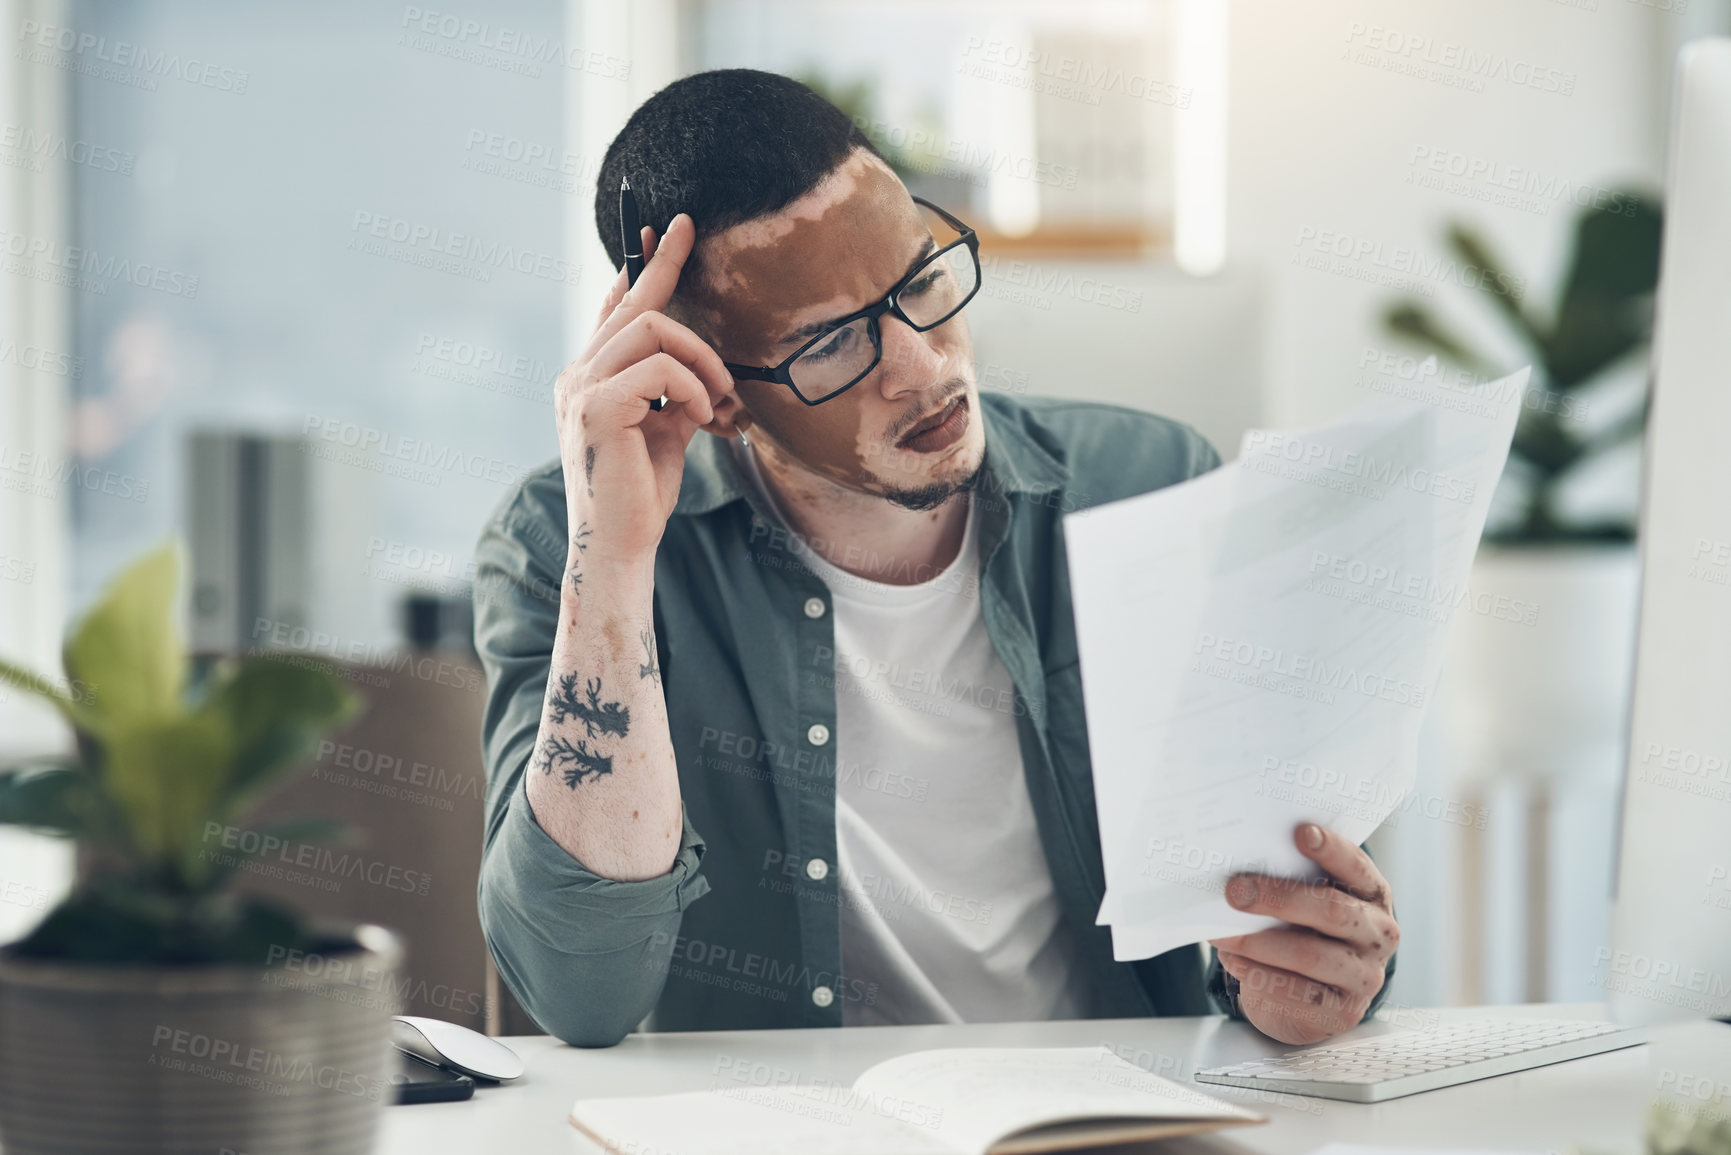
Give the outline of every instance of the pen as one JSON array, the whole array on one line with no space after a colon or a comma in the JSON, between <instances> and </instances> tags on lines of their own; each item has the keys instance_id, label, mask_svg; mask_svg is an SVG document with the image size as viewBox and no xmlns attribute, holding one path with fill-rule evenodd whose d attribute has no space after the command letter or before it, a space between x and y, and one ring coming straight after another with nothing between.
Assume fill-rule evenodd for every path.
<instances>
[{"instance_id":1,"label":"pen","mask_svg":"<svg viewBox=\"0 0 1731 1155\"><path fill-rule=\"evenodd\" d=\"M622 175L619 197L619 205L623 258L629 287L635 285L644 268L643 252L637 202L627 177ZM650 408L656 412L664 407L666 400L665 395L650 402Z\"/></svg>"}]
</instances>

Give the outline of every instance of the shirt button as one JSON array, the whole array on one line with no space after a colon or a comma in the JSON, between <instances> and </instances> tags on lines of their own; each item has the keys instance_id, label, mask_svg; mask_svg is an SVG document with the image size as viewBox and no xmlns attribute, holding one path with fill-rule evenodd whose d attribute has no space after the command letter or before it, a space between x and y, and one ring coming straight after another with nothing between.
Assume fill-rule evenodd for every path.
<instances>
[{"instance_id":1,"label":"shirt button","mask_svg":"<svg viewBox=\"0 0 1731 1155\"><path fill-rule=\"evenodd\" d=\"M806 600L804 604L804 611L807 618L816 619L822 617L826 608L824 601L816 596Z\"/></svg>"},{"instance_id":2,"label":"shirt button","mask_svg":"<svg viewBox=\"0 0 1731 1155\"><path fill-rule=\"evenodd\" d=\"M805 871L809 878L815 881L820 881L827 877L829 870L827 862L820 858L811 858L806 864Z\"/></svg>"},{"instance_id":3,"label":"shirt button","mask_svg":"<svg viewBox=\"0 0 1731 1155\"><path fill-rule=\"evenodd\" d=\"M808 741L815 746L824 746L830 739L830 729L822 723L816 723L809 728L807 734Z\"/></svg>"},{"instance_id":4,"label":"shirt button","mask_svg":"<svg viewBox=\"0 0 1731 1155\"><path fill-rule=\"evenodd\" d=\"M813 1003L819 1007L828 1007L833 1003L835 995L832 989L827 986L818 986L813 989L811 996Z\"/></svg>"}]
</instances>

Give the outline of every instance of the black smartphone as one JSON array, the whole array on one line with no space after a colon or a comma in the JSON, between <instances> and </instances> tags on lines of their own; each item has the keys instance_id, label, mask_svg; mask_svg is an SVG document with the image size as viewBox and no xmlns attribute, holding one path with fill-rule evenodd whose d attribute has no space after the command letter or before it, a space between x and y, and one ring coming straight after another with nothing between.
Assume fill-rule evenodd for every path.
<instances>
[{"instance_id":1,"label":"black smartphone","mask_svg":"<svg viewBox=\"0 0 1731 1155\"><path fill-rule=\"evenodd\" d=\"M390 1078L396 1093L395 1103L407 1104L467 1100L473 1096L476 1084L472 1077L451 1072L406 1052L398 1051L399 1071Z\"/></svg>"}]
</instances>

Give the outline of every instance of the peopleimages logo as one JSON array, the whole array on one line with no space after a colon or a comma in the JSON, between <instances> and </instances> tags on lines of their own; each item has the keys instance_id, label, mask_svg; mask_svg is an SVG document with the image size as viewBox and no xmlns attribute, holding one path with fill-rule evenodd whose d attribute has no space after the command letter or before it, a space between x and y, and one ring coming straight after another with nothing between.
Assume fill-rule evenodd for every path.
<instances>
[{"instance_id":1,"label":"peopleimages logo","mask_svg":"<svg viewBox=\"0 0 1731 1155\"><path fill-rule=\"evenodd\" d=\"M452 446L338 419L308 415L304 420L302 433L310 444L305 447L310 454L319 455L317 441L328 442L352 451L356 455L349 463L373 468L400 463L426 468L427 477L436 478L447 473L509 485L520 479L526 471L525 467Z\"/></svg>"},{"instance_id":2,"label":"peopleimages logo","mask_svg":"<svg viewBox=\"0 0 1731 1155\"><path fill-rule=\"evenodd\" d=\"M1539 607L1536 603L1471 589L1465 582L1444 583L1433 575L1408 572L1384 563L1314 550L1304 589L1441 623L1449 620L1455 610L1464 606L1478 615L1529 626L1537 623Z\"/></svg>"},{"instance_id":3,"label":"peopleimages logo","mask_svg":"<svg viewBox=\"0 0 1731 1155\"><path fill-rule=\"evenodd\" d=\"M202 840L209 846L214 843L230 853L208 849L200 853L207 859L226 865L238 865L252 873L265 873L266 859L290 867L303 868L332 879L359 879L375 886L425 896L430 888L431 874L307 843L291 841L265 831L258 831L207 821ZM324 889L341 889L339 884Z\"/></svg>"},{"instance_id":4,"label":"peopleimages logo","mask_svg":"<svg viewBox=\"0 0 1731 1155\"><path fill-rule=\"evenodd\" d=\"M44 271L52 270L68 278L65 282L76 288L97 293L106 293L108 283L123 283L189 299L196 298L199 286L198 276L146 262L139 262L79 246L65 245L51 238L0 230L0 251L17 261L9 262L6 271L31 276L38 265Z\"/></svg>"},{"instance_id":5,"label":"peopleimages logo","mask_svg":"<svg viewBox=\"0 0 1731 1155\"><path fill-rule=\"evenodd\" d=\"M81 139L72 139L60 134L46 132L14 123L0 124L0 148L33 160L56 159L97 170L132 175L136 160L135 154L109 146L98 145ZM39 164L30 171L42 171Z\"/></svg>"},{"instance_id":6,"label":"peopleimages logo","mask_svg":"<svg viewBox=\"0 0 1731 1155\"><path fill-rule=\"evenodd\" d=\"M540 65L557 65L606 79L628 81L631 62L619 57L524 30L448 13L406 6L400 25L410 47L476 63L513 65L507 70L538 78ZM481 51L493 54L493 59L476 54Z\"/></svg>"},{"instance_id":7,"label":"peopleimages logo","mask_svg":"<svg viewBox=\"0 0 1731 1155\"><path fill-rule=\"evenodd\" d=\"M1247 437L1242 463L1251 468L1260 468L1260 463L1272 459L1366 483L1371 487L1370 493L1379 495L1382 489L1406 489L1470 505L1477 496L1476 483L1445 473L1423 468L1409 468L1404 462L1355 451L1342 452L1333 446L1272 430L1252 430Z\"/></svg>"},{"instance_id":8,"label":"peopleimages logo","mask_svg":"<svg viewBox=\"0 0 1731 1155\"><path fill-rule=\"evenodd\" d=\"M1192 671L1330 704L1333 690L1345 690L1412 708L1425 706L1426 689L1406 680L1359 669L1343 663L1331 665L1326 659L1296 653L1239 639L1221 638L1212 633L1202 632L1195 646Z\"/></svg>"},{"instance_id":9,"label":"peopleimages logo","mask_svg":"<svg viewBox=\"0 0 1731 1155\"><path fill-rule=\"evenodd\" d=\"M1130 313L1140 313L1145 295L1141 289L1132 289L1085 274L1079 277L1071 271L1045 267L1028 261L1016 259L1005 261L993 255L980 258L982 276L988 286L1021 290L1044 297L1064 296L1086 304L1094 304Z\"/></svg>"},{"instance_id":10,"label":"peopleimages logo","mask_svg":"<svg viewBox=\"0 0 1731 1155\"><path fill-rule=\"evenodd\" d=\"M1731 976L1713 972L1675 960L1629 951L1598 947L1593 962L1593 981L1603 989L1628 994L1648 1000L1701 1012L1724 1014L1731 1005Z\"/></svg>"},{"instance_id":11,"label":"peopleimages logo","mask_svg":"<svg viewBox=\"0 0 1731 1155\"><path fill-rule=\"evenodd\" d=\"M1418 78L1440 80L1482 93L1486 81L1497 81L1568 97L1575 93L1577 74L1466 44L1353 20L1346 35L1348 57L1358 63L1377 65L1394 72L1406 72ZM1361 55L1353 55L1353 48L1361 49Z\"/></svg>"},{"instance_id":12,"label":"peopleimages logo","mask_svg":"<svg viewBox=\"0 0 1731 1155\"><path fill-rule=\"evenodd\" d=\"M1526 294L1526 281L1522 276L1459 261L1451 256L1429 256L1409 246L1390 246L1382 241L1337 230L1307 226L1300 226L1295 242L1295 260L1307 253L1334 258L1370 272L1396 274L1423 282L1454 283L1464 288L1519 298Z\"/></svg>"},{"instance_id":13,"label":"peopleimages logo","mask_svg":"<svg viewBox=\"0 0 1731 1155\"><path fill-rule=\"evenodd\" d=\"M569 285L578 283L582 266L565 261L562 255L522 248L425 223L365 210L356 210L351 225L355 238L389 242L401 246L406 253L417 253L429 259L447 258L475 266L475 271L484 273L491 269L508 269L522 274ZM388 255L388 251L380 250L376 255Z\"/></svg>"},{"instance_id":14,"label":"peopleimages logo","mask_svg":"<svg viewBox=\"0 0 1731 1155\"><path fill-rule=\"evenodd\" d=\"M110 79L129 79L147 90L155 90L158 78L174 78L192 84L238 95L246 94L250 73L240 70L121 40L112 41L102 36L27 19L21 21L17 38L28 48L59 51L83 66L75 70ZM143 73L140 77L126 78L121 74L109 75L117 70ZM32 54L32 62L49 63L38 59Z\"/></svg>"},{"instance_id":15,"label":"peopleimages logo","mask_svg":"<svg viewBox=\"0 0 1731 1155\"><path fill-rule=\"evenodd\" d=\"M377 1077L328 1064L318 1065L304 1053L288 1054L159 1023L153 1031L150 1065L231 1084L259 1089L278 1095L287 1095L291 1084L300 1083L377 1102L388 1083Z\"/></svg>"},{"instance_id":16,"label":"peopleimages logo","mask_svg":"<svg viewBox=\"0 0 1731 1155\"><path fill-rule=\"evenodd\" d=\"M785 1002L789 991L828 988L836 999L874 1006L879 990L878 984L823 970L813 970L803 963L785 962L774 957L663 931L651 935L651 954L672 940L669 962L662 965L673 975L704 984Z\"/></svg>"}]
</instances>

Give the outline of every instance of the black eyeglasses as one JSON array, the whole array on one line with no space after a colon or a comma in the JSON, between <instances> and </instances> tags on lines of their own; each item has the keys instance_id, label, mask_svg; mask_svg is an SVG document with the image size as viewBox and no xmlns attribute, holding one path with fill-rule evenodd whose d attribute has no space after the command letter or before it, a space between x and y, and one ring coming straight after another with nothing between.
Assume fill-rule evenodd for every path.
<instances>
[{"instance_id":1,"label":"black eyeglasses","mask_svg":"<svg viewBox=\"0 0 1731 1155\"><path fill-rule=\"evenodd\" d=\"M871 373L882 359L882 341L878 319L888 312L917 332L929 331L951 320L977 293L981 284L977 234L973 229L936 205L915 196L914 201L935 213L960 235L923 260L876 303L838 321L815 336L777 366L746 366L725 362L727 370L737 379L761 380L786 385L806 406L816 405L840 395Z\"/></svg>"}]
</instances>

